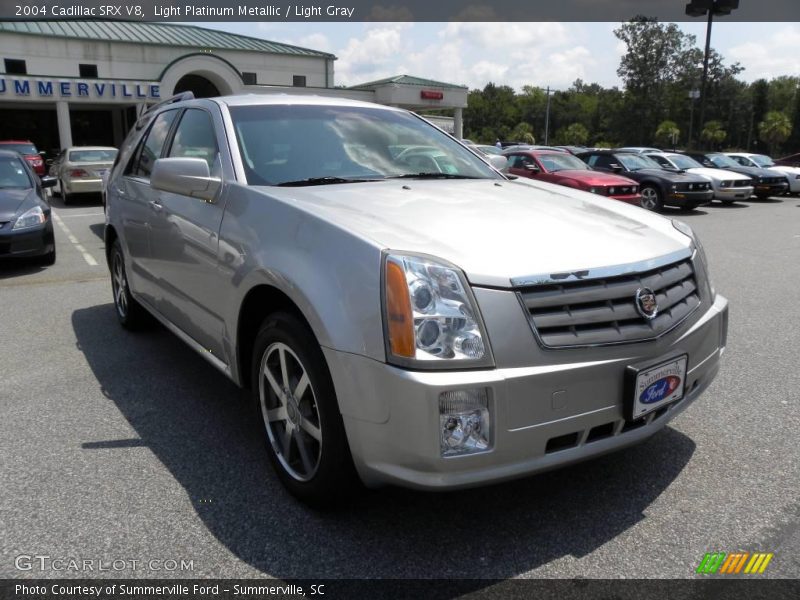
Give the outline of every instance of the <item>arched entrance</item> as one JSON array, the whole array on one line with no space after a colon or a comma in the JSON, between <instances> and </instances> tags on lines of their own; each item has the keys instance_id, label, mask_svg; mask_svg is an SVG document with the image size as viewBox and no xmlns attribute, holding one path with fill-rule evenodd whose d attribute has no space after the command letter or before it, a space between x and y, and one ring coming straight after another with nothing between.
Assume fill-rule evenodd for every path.
<instances>
[{"instance_id":1,"label":"arched entrance","mask_svg":"<svg viewBox=\"0 0 800 600\"><path fill-rule=\"evenodd\" d=\"M192 73L182 76L175 85L174 92L176 94L187 91L191 91L195 98L204 98L220 96L220 91L209 79L197 74Z\"/></svg>"}]
</instances>

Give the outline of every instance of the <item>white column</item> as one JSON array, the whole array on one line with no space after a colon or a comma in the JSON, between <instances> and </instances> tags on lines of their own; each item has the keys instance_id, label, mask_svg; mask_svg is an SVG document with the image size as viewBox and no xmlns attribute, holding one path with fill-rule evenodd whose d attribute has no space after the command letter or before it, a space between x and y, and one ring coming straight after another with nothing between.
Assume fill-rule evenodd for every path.
<instances>
[{"instance_id":1,"label":"white column","mask_svg":"<svg viewBox=\"0 0 800 600\"><path fill-rule=\"evenodd\" d=\"M60 148L63 149L67 148L73 145L72 139L69 106L68 102L64 101L57 101L56 103L58 127L59 134Z\"/></svg>"},{"instance_id":2,"label":"white column","mask_svg":"<svg viewBox=\"0 0 800 600\"><path fill-rule=\"evenodd\" d=\"M463 138L463 121L462 116L463 108L455 108L454 115L454 136L459 140Z\"/></svg>"}]
</instances>

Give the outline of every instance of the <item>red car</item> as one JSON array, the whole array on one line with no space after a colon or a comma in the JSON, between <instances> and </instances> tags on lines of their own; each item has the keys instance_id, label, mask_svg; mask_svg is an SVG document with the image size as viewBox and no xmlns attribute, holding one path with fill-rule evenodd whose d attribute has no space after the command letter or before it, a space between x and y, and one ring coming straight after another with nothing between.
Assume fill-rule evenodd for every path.
<instances>
[{"instance_id":1,"label":"red car","mask_svg":"<svg viewBox=\"0 0 800 600\"><path fill-rule=\"evenodd\" d=\"M45 163L43 158L34 144L28 140L5 140L0 142L0 149L2 149L14 151L22 155L37 175L41 177L46 174L45 167Z\"/></svg>"},{"instance_id":2,"label":"red car","mask_svg":"<svg viewBox=\"0 0 800 600\"><path fill-rule=\"evenodd\" d=\"M638 182L621 176L594 170L574 155L563 152L543 150L529 150L504 153L508 160L507 170L509 174L536 179L594 193L633 204L639 205L640 201L639 186Z\"/></svg>"}]
</instances>

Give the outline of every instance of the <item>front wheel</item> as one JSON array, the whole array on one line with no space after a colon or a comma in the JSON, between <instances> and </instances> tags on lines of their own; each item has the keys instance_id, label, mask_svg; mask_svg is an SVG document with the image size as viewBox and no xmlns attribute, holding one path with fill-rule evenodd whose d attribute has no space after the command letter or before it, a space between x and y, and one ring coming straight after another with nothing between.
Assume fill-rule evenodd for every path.
<instances>
[{"instance_id":1,"label":"front wheel","mask_svg":"<svg viewBox=\"0 0 800 600\"><path fill-rule=\"evenodd\" d=\"M656 187L651 185L646 185L641 188L640 193L641 195L640 206L648 210L655 211L661 210L663 206L663 201L660 190Z\"/></svg>"},{"instance_id":2,"label":"front wheel","mask_svg":"<svg viewBox=\"0 0 800 600\"><path fill-rule=\"evenodd\" d=\"M256 338L252 368L252 391L262 423L269 458L280 480L293 495L311 505L320 506L335 503L348 496L358 485L332 381L320 347L308 327L290 313L276 313L266 319Z\"/></svg>"}]
</instances>

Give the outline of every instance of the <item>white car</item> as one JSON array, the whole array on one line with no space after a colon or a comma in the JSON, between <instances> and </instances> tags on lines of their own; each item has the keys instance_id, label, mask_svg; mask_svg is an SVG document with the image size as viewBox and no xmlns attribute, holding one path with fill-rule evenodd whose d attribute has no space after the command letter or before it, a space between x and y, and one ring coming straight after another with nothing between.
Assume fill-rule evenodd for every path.
<instances>
[{"instance_id":1,"label":"white car","mask_svg":"<svg viewBox=\"0 0 800 600\"><path fill-rule=\"evenodd\" d=\"M68 204L74 194L91 193L102 193L105 180L112 166L117 155L117 149L112 147L87 146L85 147L71 147L62 151L50 165L50 175L57 178L60 194L64 205Z\"/></svg>"},{"instance_id":2,"label":"white car","mask_svg":"<svg viewBox=\"0 0 800 600\"><path fill-rule=\"evenodd\" d=\"M796 194L800 193L800 167L795 167L778 165L768 156L760 154L748 153L725 153L731 158L743 166L763 168L780 172L787 177L789 184L789 193Z\"/></svg>"},{"instance_id":3,"label":"white car","mask_svg":"<svg viewBox=\"0 0 800 600\"><path fill-rule=\"evenodd\" d=\"M730 204L738 200L747 200L752 196L754 191L753 182L748 176L731 171L722 169L704 167L691 157L677 153L660 152L656 153L647 153L647 156L659 163L663 168L682 170L706 177L711 181L714 192L714 199L720 200L725 204Z\"/></svg>"}]
</instances>

